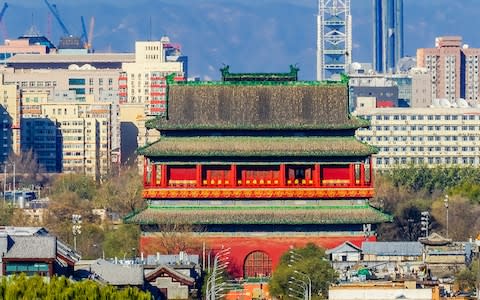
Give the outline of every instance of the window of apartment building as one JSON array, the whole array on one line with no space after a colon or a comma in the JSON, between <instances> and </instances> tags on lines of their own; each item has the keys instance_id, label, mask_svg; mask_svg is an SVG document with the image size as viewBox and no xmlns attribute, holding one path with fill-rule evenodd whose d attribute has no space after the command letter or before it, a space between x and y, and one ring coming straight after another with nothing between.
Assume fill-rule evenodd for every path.
<instances>
[{"instance_id":1,"label":"window of apartment building","mask_svg":"<svg viewBox=\"0 0 480 300\"><path fill-rule=\"evenodd\" d=\"M475 120L475 115L470 115L469 118L469 120Z\"/></svg>"},{"instance_id":2,"label":"window of apartment building","mask_svg":"<svg viewBox=\"0 0 480 300\"><path fill-rule=\"evenodd\" d=\"M423 115L419 115L418 118L418 120L424 120L424 116Z\"/></svg>"},{"instance_id":3,"label":"window of apartment building","mask_svg":"<svg viewBox=\"0 0 480 300\"><path fill-rule=\"evenodd\" d=\"M435 120L441 120L441 116L439 115L435 115Z\"/></svg>"},{"instance_id":4,"label":"window of apartment building","mask_svg":"<svg viewBox=\"0 0 480 300\"><path fill-rule=\"evenodd\" d=\"M103 85L103 78L99 78L98 81L100 86Z\"/></svg>"},{"instance_id":5,"label":"window of apartment building","mask_svg":"<svg viewBox=\"0 0 480 300\"><path fill-rule=\"evenodd\" d=\"M416 151L416 147L410 147L410 149L413 153L414 152Z\"/></svg>"},{"instance_id":6,"label":"window of apartment building","mask_svg":"<svg viewBox=\"0 0 480 300\"><path fill-rule=\"evenodd\" d=\"M417 116L415 115L413 115L411 116L410 117L411 120L416 120L417 118Z\"/></svg>"},{"instance_id":7,"label":"window of apartment building","mask_svg":"<svg viewBox=\"0 0 480 300\"><path fill-rule=\"evenodd\" d=\"M458 116L456 115L452 115L451 118L451 120L458 120Z\"/></svg>"},{"instance_id":8,"label":"window of apartment building","mask_svg":"<svg viewBox=\"0 0 480 300\"><path fill-rule=\"evenodd\" d=\"M399 120L399 115L394 115L393 118L393 120Z\"/></svg>"},{"instance_id":9,"label":"window of apartment building","mask_svg":"<svg viewBox=\"0 0 480 300\"><path fill-rule=\"evenodd\" d=\"M451 162L451 161L450 157L445 157L445 162L446 164L450 164Z\"/></svg>"},{"instance_id":10,"label":"window of apartment building","mask_svg":"<svg viewBox=\"0 0 480 300\"><path fill-rule=\"evenodd\" d=\"M108 85L111 85L109 86L113 85L113 80L114 79L110 78L108 80Z\"/></svg>"},{"instance_id":11,"label":"window of apartment building","mask_svg":"<svg viewBox=\"0 0 480 300\"><path fill-rule=\"evenodd\" d=\"M421 152L425 151L424 150L424 147L420 147L417 149Z\"/></svg>"},{"instance_id":12,"label":"window of apartment building","mask_svg":"<svg viewBox=\"0 0 480 300\"><path fill-rule=\"evenodd\" d=\"M93 78L89 78L89 85L94 85L94 79Z\"/></svg>"},{"instance_id":13,"label":"window of apartment building","mask_svg":"<svg viewBox=\"0 0 480 300\"><path fill-rule=\"evenodd\" d=\"M401 162L402 164L406 164L407 162L407 158L405 157L401 157Z\"/></svg>"},{"instance_id":14,"label":"window of apartment building","mask_svg":"<svg viewBox=\"0 0 480 300\"><path fill-rule=\"evenodd\" d=\"M472 164L473 165L475 161L473 157L469 157L469 164Z\"/></svg>"},{"instance_id":15,"label":"window of apartment building","mask_svg":"<svg viewBox=\"0 0 480 300\"><path fill-rule=\"evenodd\" d=\"M405 115L401 115L400 118L402 120L406 120L407 118L407 116Z\"/></svg>"},{"instance_id":16,"label":"window of apartment building","mask_svg":"<svg viewBox=\"0 0 480 300\"><path fill-rule=\"evenodd\" d=\"M427 120L433 120L434 119L433 115L429 115L427 118L429 119Z\"/></svg>"},{"instance_id":17,"label":"window of apartment building","mask_svg":"<svg viewBox=\"0 0 480 300\"><path fill-rule=\"evenodd\" d=\"M382 163L382 159L381 158L377 158L376 161L377 165L381 165Z\"/></svg>"},{"instance_id":18,"label":"window of apartment building","mask_svg":"<svg viewBox=\"0 0 480 300\"><path fill-rule=\"evenodd\" d=\"M383 129L383 130L388 131L389 129L389 127L388 126L384 126Z\"/></svg>"}]
</instances>

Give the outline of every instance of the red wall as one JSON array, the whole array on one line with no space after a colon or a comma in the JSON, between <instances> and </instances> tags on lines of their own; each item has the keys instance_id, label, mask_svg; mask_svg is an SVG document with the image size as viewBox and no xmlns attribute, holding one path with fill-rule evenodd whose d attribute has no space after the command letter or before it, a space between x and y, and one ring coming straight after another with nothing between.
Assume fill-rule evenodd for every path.
<instances>
[{"instance_id":1,"label":"red wall","mask_svg":"<svg viewBox=\"0 0 480 300\"><path fill-rule=\"evenodd\" d=\"M196 180L196 167L194 166L168 166L168 178L171 180Z\"/></svg>"},{"instance_id":2,"label":"red wall","mask_svg":"<svg viewBox=\"0 0 480 300\"><path fill-rule=\"evenodd\" d=\"M336 166L331 165L333 166L321 166L321 176L322 180L331 180L346 179L350 179L350 170L348 165Z\"/></svg>"},{"instance_id":3,"label":"red wall","mask_svg":"<svg viewBox=\"0 0 480 300\"><path fill-rule=\"evenodd\" d=\"M254 251L262 251L268 254L272 261L273 269L279 263L280 257L292 247L302 247L311 242L326 249L334 248L344 242L349 241L360 247L365 238L362 236L334 236L312 237L310 236L300 237L212 237L201 237L207 246L207 252L211 250L215 252L223 248L231 248L229 271L235 278L243 277L243 265L247 255ZM146 255L156 253L145 253L144 249L153 249L152 244L158 243L157 238L153 237L143 236L140 241L140 250ZM367 239L374 242L377 239L374 236ZM202 253L197 253L201 257Z\"/></svg>"}]
</instances>

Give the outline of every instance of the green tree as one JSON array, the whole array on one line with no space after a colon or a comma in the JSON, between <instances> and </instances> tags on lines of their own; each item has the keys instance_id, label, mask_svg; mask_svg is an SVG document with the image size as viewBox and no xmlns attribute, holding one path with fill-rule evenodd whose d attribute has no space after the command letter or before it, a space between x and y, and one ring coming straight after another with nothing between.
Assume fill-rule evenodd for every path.
<instances>
[{"instance_id":1,"label":"green tree","mask_svg":"<svg viewBox=\"0 0 480 300\"><path fill-rule=\"evenodd\" d=\"M302 280L307 283L306 277L299 274L301 273L306 274L311 281L312 285L311 287L312 299L326 299L328 295L328 289L331 283L335 282L338 276L334 269L331 266L325 254L325 250L312 243L308 243L304 248L293 249L294 254L287 252L283 254L279 264L273 273L269 283L269 289L272 296L285 299L293 299L296 297L291 297L292 292L289 288L296 290L302 289L294 286L298 284L292 282L292 277L297 279L293 281ZM301 295L296 296L301 298Z\"/></svg>"},{"instance_id":2,"label":"green tree","mask_svg":"<svg viewBox=\"0 0 480 300\"><path fill-rule=\"evenodd\" d=\"M95 181L90 176L75 174L59 174L54 180L52 185L50 189L50 196L67 192L72 192L78 195L79 198L83 200L92 200L96 194L97 186Z\"/></svg>"},{"instance_id":3,"label":"green tree","mask_svg":"<svg viewBox=\"0 0 480 300\"><path fill-rule=\"evenodd\" d=\"M142 197L143 186L141 177L138 173L138 169L134 165L129 167L124 167L118 176L107 179L99 188L94 199L95 205L98 208L105 208L112 212L115 212L124 215L144 207L145 203Z\"/></svg>"},{"instance_id":4,"label":"green tree","mask_svg":"<svg viewBox=\"0 0 480 300\"><path fill-rule=\"evenodd\" d=\"M105 231L105 238L102 245L106 257L123 257L125 256L130 257L133 255L139 254L137 252L139 245L140 229L138 225L130 224L124 224L112 226Z\"/></svg>"},{"instance_id":5,"label":"green tree","mask_svg":"<svg viewBox=\"0 0 480 300\"><path fill-rule=\"evenodd\" d=\"M23 274L10 277L2 277L0 284L0 299L12 300L21 299L49 299L47 300L62 299L66 300L69 299L117 299L121 300L126 299L152 300L151 294L140 290L134 287L130 287L120 290L108 285L99 285L98 283L88 280L77 282L68 279L64 277L53 277L47 281L42 277L36 276L28 277Z\"/></svg>"}]
</instances>

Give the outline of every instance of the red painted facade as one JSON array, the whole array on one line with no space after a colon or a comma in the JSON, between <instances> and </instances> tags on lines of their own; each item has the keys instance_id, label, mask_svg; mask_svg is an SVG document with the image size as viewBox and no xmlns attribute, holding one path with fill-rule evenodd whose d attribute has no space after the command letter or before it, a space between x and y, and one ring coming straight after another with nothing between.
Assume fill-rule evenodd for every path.
<instances>
[{"instance_id":1,"label":"red painted facade","mask_svg":"<svg viewBox=\"0 0 480 300\"><path fill-rule=\"evenodd\" d=\"M289 165L285 164L273 165L203 165L199 164L193 165L173 165L152 163L147 157L144 166L144 198L151 199L174 198L226 198L269 198L273 197L284 198L340 198L373 197L372 167L363 163L333 164Z\"/></svg>"},{"instance_id":2,"label":"red painted facade","mask_svg":"<svg viewBox=\"0 0 480 300\"><path fill-rule=\"evenodd\" d=\"M334 248L344 242L349 241L359 247L365 241L375 241L377 237L373 236L366 238L360 235L352 236L341 235L335 236L306 236L294 237L286 235L287 236L241 237L243 236L228 237L230 236L220 237L205 236L200 239L207 245L207 251L212 251L214 253L223 248L230 248L229 263L229 273L236 278L243 277L244 272L243 268L246 257L254 251L261 251L267 254L271 258L273 270L277 266L280 261L281 256L292 247L302 247L309 243L313 243L326 249ZM140 243L140 251L144 252L147 254L155 254L146 252L145 249L152 249L152 244L158 243L157 237L142 236Z\"/></svg>"}]
</instances>

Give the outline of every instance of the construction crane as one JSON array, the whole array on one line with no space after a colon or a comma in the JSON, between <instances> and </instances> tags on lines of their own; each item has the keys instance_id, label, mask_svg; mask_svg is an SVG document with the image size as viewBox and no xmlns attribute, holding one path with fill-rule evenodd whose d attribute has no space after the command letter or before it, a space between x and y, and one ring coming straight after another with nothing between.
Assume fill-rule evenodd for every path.
<instances>
[{"instance_id":1,"label":"construction crane","mask_svg":"<svg viewBox=\"0 0 480 300\"><path fill-rule=\"evenodd\" d=\"M64 34L64 35L68 36L72 36L71 35L69 31L61 19L60 15L56 7L56 5L52 5L47 1L49 0L44 0L45 3L48 7L51 12L54 16L61 27Z\"/></svg>"},{"instance_id":2,"label":"construction crane","mask_svg":"<svg viewBox=\"0 0 480 300\"><path fill-rule=\"evenodd\" d=\"M3 6L1 11L0 12L0 24L2 32L4 39L6 39L8 38L5 24L3 22L3 17L7 8L8 8L8 4L5 2Z\"/></svg>"},{"instance_id":3,"label":"construction crane","mask_svg":"<svg viewBox=\"0 0 480 300\"><path fill-rule=\"evenodd\" d=\"M84 17L82 15L81 17L82 32L81 39L82 41L85 49L88 49L89 52L93 51L92 50L92 44L93 34L95 19L92 15L90 21L88 34L87 35L87 31Z\"/></svg>"},{"instance_id":4,"label":"construction crane","mask_svg":"<svg viewBox=\"0 0 480 300\"><path fill-rule=\"evenodd\" d=\"M83 43L84 47L84 48L88 49L89 47L89 43L87 33L84 17L82 16L81 15L81 20L82 32L81 39Z\"/></svg>"}]
</instances>

